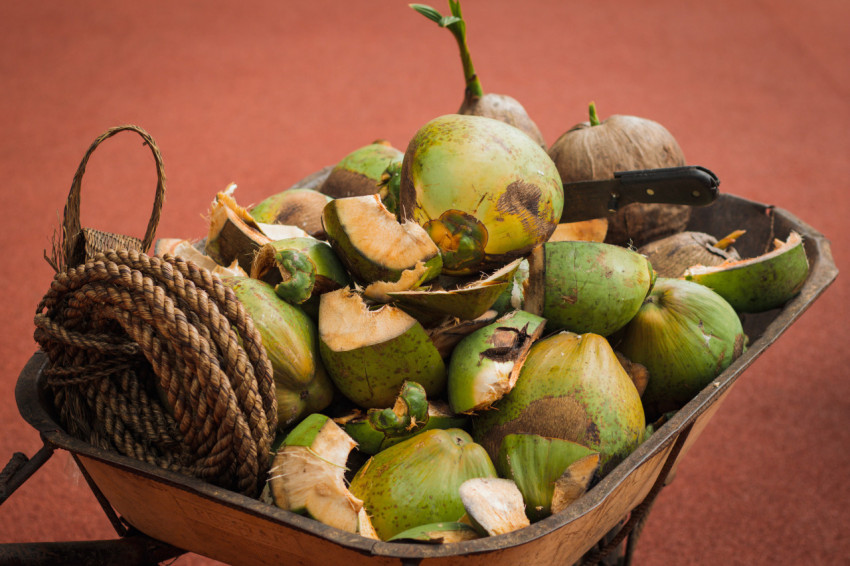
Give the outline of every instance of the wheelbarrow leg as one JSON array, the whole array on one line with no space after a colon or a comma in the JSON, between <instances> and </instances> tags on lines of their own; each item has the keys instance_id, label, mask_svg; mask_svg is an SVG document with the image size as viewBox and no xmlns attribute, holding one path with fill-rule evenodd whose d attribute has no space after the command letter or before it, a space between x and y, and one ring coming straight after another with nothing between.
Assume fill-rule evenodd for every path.
<instances>
[{"instance_id":1,"label":"wheelbarrow leg","mask_svg":"<svg viewBox=\"0 0 850 566\"><path fill-rule=\"evenodd\" d=\"M41 467L51 456L54 450L52 446L46 443L31 459L21 452L16 452L0 473L0 506L19 487Z\"/></svg>"},{"instance_id":2,"label":"wheelbarrow leg","mask_svg":"<svg viewBox=\"0 0 850 566\"><path fill-rule=\"evenodd\" d=\"M77 566L87 564L96 564L100 566L154 566L186 552L151 538L137 531L133 531L126 536L113 540L66 542L21 543L0 544L0 564L19 566Z\"/></svg>"}]
</instances>

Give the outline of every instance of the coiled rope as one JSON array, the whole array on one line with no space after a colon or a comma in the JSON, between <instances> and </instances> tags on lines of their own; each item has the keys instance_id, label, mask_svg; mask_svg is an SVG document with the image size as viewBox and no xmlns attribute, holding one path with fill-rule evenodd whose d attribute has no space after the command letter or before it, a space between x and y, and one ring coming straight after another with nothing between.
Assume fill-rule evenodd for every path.
<instances>
[{"instance_id":1,"label":"coiled rope","mask_svg":"<svg viewBox=\"0 0 850 566\"><path fill-rule=\"evenodd\" d=\"M249 315L230 289L215 274L174 256L152 257L134 249L95 253L87 262L57 273L36 311L34 338L49 357L49 366L44 370L61 423L68 433L103 449L114 451L164 468L197 477L219 486L252 496L259 494L270 463L271 444L278 420L271 365Z\"/></svg>"}]
</instances>

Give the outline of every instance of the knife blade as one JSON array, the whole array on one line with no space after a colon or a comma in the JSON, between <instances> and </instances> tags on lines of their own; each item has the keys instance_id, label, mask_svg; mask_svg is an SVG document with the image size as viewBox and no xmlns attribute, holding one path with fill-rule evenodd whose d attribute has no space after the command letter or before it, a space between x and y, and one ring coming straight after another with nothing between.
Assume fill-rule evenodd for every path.
<instances>
[{"instance_id":1,"label":"knife blade","mask_svg":"<svg viewBox=\"0 0 850 566\"><path fill-rule=\"evenodd\" d=\"M615 172L613 179L573 182L564 184L564 207L560 222L573 222L607 217L625 205L636 202L678 204L694 206L705 206L715 201L719 193L719 180L713 172L701 166L682 166L677 167Z\"/></svg>"}]
</instances>

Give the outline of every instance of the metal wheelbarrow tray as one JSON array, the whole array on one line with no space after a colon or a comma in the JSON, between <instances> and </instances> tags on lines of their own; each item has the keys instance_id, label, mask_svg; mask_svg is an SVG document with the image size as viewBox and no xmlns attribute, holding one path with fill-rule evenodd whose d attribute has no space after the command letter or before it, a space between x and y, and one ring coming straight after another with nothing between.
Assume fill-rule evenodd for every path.
<instances>
[{"instance_id":1,"label":"metal wheelbarrow tray","mask_svg":"<svg viewBox=\"0 0 850 566\"><path fill-rule=\"evenodd\" d=\"M333 564L360 565L437 564L465 566L507 564L543 565L576 563L607 534L616 531L629 514L656 495L670 471L702 431L743 371L790 326L836 278L837 270L826 238L785 210L724 194L712 206L695 209L689 228L721 236L736 229L746 229L747 235L735 244L744 258L763 253L774 238L784 239L792 229L803 237L811 273L801 293L780 309L741 317L750 340L748 350L591 490L564 511L510 534L444 545L382 542L347 533L233 492L111 452L100 450L63 432L52 416L52 403L46 398L42 368L47 358L39 351L31 358L19 376L15 392L20 414L39 432L47 447L70 451L120 535L122 521L154 540L234 565L284 564L291 565Z\"/></svg>"}]
</instances>

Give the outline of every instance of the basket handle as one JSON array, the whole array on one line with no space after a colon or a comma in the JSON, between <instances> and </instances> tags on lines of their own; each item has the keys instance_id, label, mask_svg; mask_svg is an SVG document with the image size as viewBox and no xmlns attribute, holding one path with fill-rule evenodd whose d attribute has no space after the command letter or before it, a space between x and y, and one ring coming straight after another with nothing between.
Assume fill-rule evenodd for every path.
<instances>
[{"instance_id":1,"label":"basket handle","mask_svg":"<svg viewBox=\"0 0 850 566\"><path fill-rule=\"evenodd\" d=\"M64 245L64 257L68 266L73 265L72 260L78 245L78 240L82 232L80 221L80 199L82 180L90 156L103 141L123 131L134 131L142 137L145 143L151 150L156 164L157 176L157 186L151 215L144 238L141 242L141 251L147 251L153 242L160 217L162 205L164 201L166 181L161 153L155 142L149 134L139 127L134 125L121 125L107 130L93 142L84 156L74 176L72 184L64 212L63 235Z\"/></svg>"}]
</instances>

